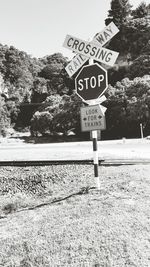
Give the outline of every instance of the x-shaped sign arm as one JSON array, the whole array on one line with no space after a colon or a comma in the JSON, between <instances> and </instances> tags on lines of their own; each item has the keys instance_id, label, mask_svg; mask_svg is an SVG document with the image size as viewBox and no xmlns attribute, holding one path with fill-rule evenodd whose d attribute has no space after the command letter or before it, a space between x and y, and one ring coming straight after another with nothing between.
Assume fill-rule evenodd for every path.
<instances>
[{"instance_id":1,"label":"x-shaped sign arm","mask_svg":"<svg viewBox=\"0 0 150 267\"><path fill-rule=\"evenodd\" d=\"M74 75L82 66L90 57L93 52L87 54L82 51L79 51L82 49L78 49L77 48L77 43L80 44L79 48L84 44L86 47L86 53L88 47L88 50L91 45L91 50L94 51L94 49L97 49L95 54L98 55L96 58L92 58L94 59L110 66L112 66L116 60L118 56L118 52L113 51L102 47L111 40L111 38L119 32L119 30L116 25L112 22L102 30L100 33L96 34L91 42L86 42L80 39L67 35L65 41L63 45L66 48L70 49L75 52L77 53L77 54L69 64L65 68L67 72L70 77ZM103 59L103 55L108 53L110 58L112 55L112 59L111 62L105 62Z\"/></svg>"}]
</instances>

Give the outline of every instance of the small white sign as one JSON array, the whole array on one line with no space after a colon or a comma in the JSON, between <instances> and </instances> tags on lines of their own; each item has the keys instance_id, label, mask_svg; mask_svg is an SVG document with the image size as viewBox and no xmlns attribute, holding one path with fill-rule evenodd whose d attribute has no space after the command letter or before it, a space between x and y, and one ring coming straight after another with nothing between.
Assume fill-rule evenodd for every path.
<instances>
[{"instance_id":1,"label":"small white sign","mask_svg":"<svg viewBox=\"0 0 150 267\"><path fill-rule=\"evenodd\" d=\"M81 39L68 35L67 35L64 42L63 46L77 53L93 59L107 65L112 66L113 66L119 54L120 53L104 48L90 42L87 42Z\"/></svg>"},{"instance_id":2,"label":"small white sign","mask_svg":"<svg viewBox=\"0 0 150 267\"><path fill-rule=\"evenodd\" d=\"M92 106L82 107L80 111L81 121L81 131L83 132L97 130L105 130L106 128L106 124L105 117L102 111L100 106L98 105L94 105Z\"/></svg>"}]
</instances>

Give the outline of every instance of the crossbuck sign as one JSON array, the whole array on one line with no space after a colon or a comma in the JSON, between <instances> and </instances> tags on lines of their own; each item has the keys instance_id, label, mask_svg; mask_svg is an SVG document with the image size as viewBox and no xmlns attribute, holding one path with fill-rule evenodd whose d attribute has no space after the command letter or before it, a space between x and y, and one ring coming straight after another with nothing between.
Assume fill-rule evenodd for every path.
<instances>
[{"instance_id":1,"label":"crossbuck sign","mask_svg":"<svg viewBox=\"0 0 150 267\"><path fill-rule=\"evenodd\" d=\"M119 53L113 51L99 46L93 43L87 42L75 37L68 35L67 35L63 46L79 54L86 56L102 63L106 64L110 66L113 66L117 58Z\"/></svg>"},{"instance_id":2,"label":"crossbuck sign","mask_svg":"<svg viewBox=\"0 0 150 267\"><path fill-rule=\"evenodd\" d=\"M77 54L69 64L65 68L67 72L70 77L81 68L82 65L90 58L95 59L95 60L110 66L113 66L117 58L119 53L116 52L102 47L103 46L115 35L120 31L112 21L109 25L104 28L104 30L99 33L93 38L92 42L87 42L75 37L68 35L67 35L63 45L64 47L74 51L75 52L77 52Z\"/></svg>"}]
</instances>

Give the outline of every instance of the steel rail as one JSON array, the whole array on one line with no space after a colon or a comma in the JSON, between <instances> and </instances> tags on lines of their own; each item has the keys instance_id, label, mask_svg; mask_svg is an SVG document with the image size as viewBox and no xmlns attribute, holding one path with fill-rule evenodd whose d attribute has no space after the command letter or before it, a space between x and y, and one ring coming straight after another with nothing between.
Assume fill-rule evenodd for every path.
<instances>
[{"instance_id":1,"label":"steel rail","mask_svg":"<svg viewBox=\"0 0 150 267\"><path fill-rule=\"evenodd\" d=\"M89 159L85 160L44 160L38 161L40 160L20 161L16 160L12 161L0 161L0 166L16 166L20 167L33 166L40 166L59 165L68 165L72 164L87 165L93 165L93 161L92 159ZM129 165L141 165L150 164L150 159L136 159L132 160L128 159L108 159L104 160L99 160L98 163L99 166L112 166Z\"/></svg>"}]
</instances>

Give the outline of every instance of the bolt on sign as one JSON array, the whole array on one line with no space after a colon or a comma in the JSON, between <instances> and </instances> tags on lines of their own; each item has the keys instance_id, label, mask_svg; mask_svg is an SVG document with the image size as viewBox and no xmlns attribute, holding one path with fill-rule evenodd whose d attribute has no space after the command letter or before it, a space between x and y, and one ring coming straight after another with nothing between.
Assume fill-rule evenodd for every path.
<instances>
[{"instance_id":1,"label":"bolt on sign","mask_svg":"<svg viewBox=\"0 0 150 267\"><path fill-rule=\"evenodd\" d=\"M81 127L82 132L88 131L101 130L105 130L106 128L106 123L104 114L101 109L100 105L95 105L91 106L83 107L80 109Z\"/></svg>"},{"instance_id":2,"label":"bolt on sign","mask_svg":"<svg viewBox=\"0 0 150 267\"><path fill-rule=\"evenodd\" d=\"M91 43L94 43L100 46L100 47L105 45L108 41L110 41L112 37L116 35L119 31L119 30L116 25L112 22L110 24L103 29L100 33L96 34ZM77 54L72 60L65 68L69 76L72 77L82 66L89 58L87 56L79 54Z\"/></svg>"}]
</instances>

